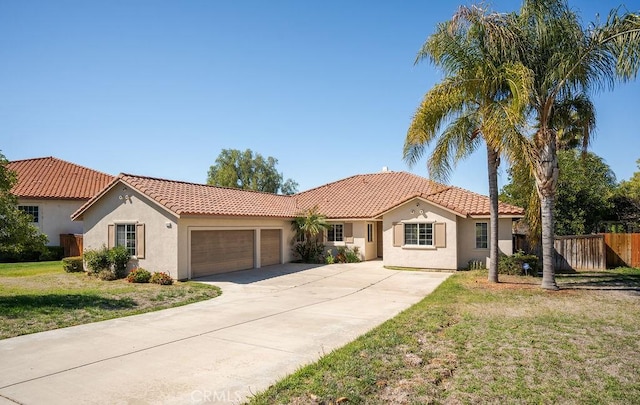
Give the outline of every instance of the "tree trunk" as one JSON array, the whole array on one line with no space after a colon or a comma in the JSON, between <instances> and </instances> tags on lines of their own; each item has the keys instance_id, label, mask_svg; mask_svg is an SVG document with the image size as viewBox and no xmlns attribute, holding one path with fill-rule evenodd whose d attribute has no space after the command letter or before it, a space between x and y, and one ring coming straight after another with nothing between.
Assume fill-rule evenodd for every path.
<instances>
[{"instance_id":1,"label":"tree trunk","mask_svg":"<svg viewBox=\"0 0 640 405\"><path fill-rule=\"evenodd\" d=\"M535 170L536 184L537 191L539 195L541 204L541 235L543 266L543 275L541 287L545 289L554 290L559 290L555 280L554 257L554 225L553 212L559 168L556 150L556 138L554 132L548 129L545 131L541 130L539 139L544 140L538 146L538 153Z\"/></svg>"},{"instance_id":2,"label":"tree trunk","mask_svg":"<svg viewBox=\"0 0 640 405\"><path fill-rule=\"evenodd\" d=\"M490 260L488 276L488 281L495 283L499 282L498 275L498 257L499 253L498 244L499 237L498 232L498 223L499 219L498 208L498 188L497 175L498 167L500 163L499 156L495 149L491 147L487 144L487 153L488 173L490 208L490 228L489 232L490 238L489 244L490 252Z\"/></svg>"}]
</instances>

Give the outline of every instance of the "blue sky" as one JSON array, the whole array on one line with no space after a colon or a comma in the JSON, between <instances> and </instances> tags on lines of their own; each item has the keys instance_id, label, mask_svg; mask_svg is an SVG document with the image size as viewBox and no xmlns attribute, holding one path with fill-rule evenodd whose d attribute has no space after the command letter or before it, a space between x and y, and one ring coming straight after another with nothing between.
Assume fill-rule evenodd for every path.
<instances>
[{"instance_id":1,"label":"blue sky","mask_svg":"<svg viewBox=\"0 0 640 405\"><path fill-rule=\"evenodd\" d=\"M278 168L286 178L294 178L303 190L352 175L380 171L383 166L426 176L425 160L410 168L402 161L402 147L409 122L424 93L443 77L428 61L414 66L416 52L438 23L447 20L463 2L332 0L317 2L303 1L139 0L83 1L0 1L0 150L9 160L53 156L112 174L121 172L202 183L222 148L247 149L279 159ZM606 160L619 180L628 179L637 169L636 160L640 158L640 80L595 97L598 123L592 150ZM482 149L457 167L449 183L485 194L487 190L485 155ZM604 15L619 2L573 0L571 6L580 11L585 23L593 21L597 12ZM497 11L511 11L521 3L507 0L490 3ZM629 10L640 10L640 0L626 1ZM500 185L508 180L503 167Z\"/></svg>"}]
</instances>

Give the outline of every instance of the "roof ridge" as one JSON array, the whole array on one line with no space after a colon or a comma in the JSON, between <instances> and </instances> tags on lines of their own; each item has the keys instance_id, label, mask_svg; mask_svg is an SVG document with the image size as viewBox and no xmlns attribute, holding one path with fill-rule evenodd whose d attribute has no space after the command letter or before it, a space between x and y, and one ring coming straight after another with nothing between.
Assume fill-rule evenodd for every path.
<instances>
[{"instance_id":1,"label":"roof ridge","mask_svg":"<svg viewBox=\"0 0 640 405\"><path fill-rule=\"evenodd\" d=\"M46 160L50 160L62 163L91 171L104 175L112 177L117 177L108 173L85 166L72 162L52 156L45 156L47 157L42 157L22 159L18 160L9 161L9 164L14 163L19 163L31 161Z\"/></svg>"},{"instance_id":2,"label":"roof ridge","mask_svg":"<svg viewBox=\"0 0 640 405\"><path fill-rule=\"evenodd\" d=\"M117 177L121 179L125 176L138 178L143 179L161 181L195 186L199 186L211 188L215 188L236 191L249 192L259 194L271 195L285 197L292 197L292 195L287 195L267 192L256 190L235 188L233 187L218 186L214 185L200 183L162 178L158 177L132 174L128 173L120 173Z\"/></svg>"}]
</instances>

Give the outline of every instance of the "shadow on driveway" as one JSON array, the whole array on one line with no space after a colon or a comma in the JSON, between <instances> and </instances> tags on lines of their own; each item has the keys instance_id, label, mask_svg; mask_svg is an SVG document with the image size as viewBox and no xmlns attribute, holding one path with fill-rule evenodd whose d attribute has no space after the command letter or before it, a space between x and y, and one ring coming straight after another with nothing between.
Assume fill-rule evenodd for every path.
<instances>
[{"instance_id":1,"label":"shadow on driveway","mask_svg":"<svg viewBox=\"0 0 640 405\"><path fill-rule=\"evenodd\" d=\"M249 284L303 271L323 266L326 264L289 263L262 267L255 269L244 270L201 277L192 279L195 281L214 282L226 282L238 284Z\"/></svg>"}]
</instances>

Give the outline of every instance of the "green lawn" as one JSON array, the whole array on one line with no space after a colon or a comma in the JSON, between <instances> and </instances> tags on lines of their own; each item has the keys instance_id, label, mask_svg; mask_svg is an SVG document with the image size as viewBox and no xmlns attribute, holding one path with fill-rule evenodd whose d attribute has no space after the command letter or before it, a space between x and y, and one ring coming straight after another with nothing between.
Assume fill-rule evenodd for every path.
<instances>
[{"instance_id":1,"label":"green lawn","mask_svg":"<svg viewBox=\"0 0 640 405\"><path fill-rule=\"evenodd\" d=\"M491 285L486 282L486 272L467 272L455 274L424 300L344 347L328 354L315 363L301 369L253 398L250 404L376 404L489 403L640 404L640 269L621 269L604 273L561 275L556 278L562 289L556 293L539 289L540 278L501 276L501 284Z\"/></svg>"},{"instance_id":2,"label":"green lawn","mask_svg":"<svg viewBox=\"0 0 640 405\"><path fill-rule=\"evenodd\" d=\"M65 273L60 262L48 262L9 264L0 264L0 339L26 334L158 310L183 305L216 297L221 293L217 287L193 282L175 282L171 287L154 284L130 284L126 280L102 281L85 273Z\"/></svg>"}]
</instances>

